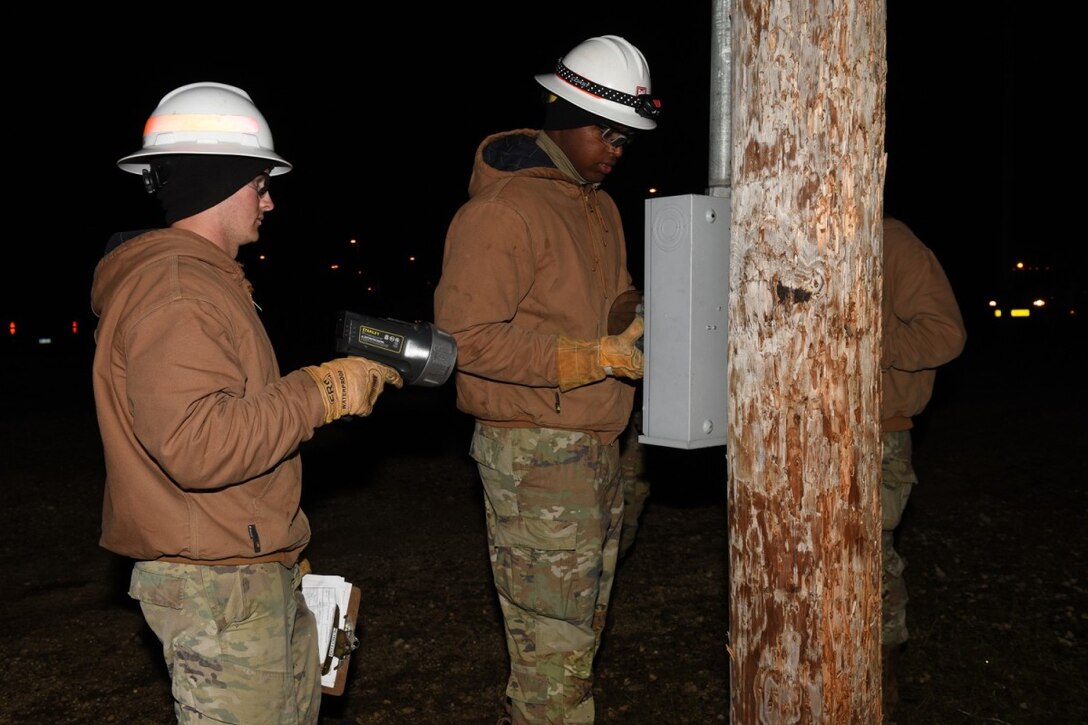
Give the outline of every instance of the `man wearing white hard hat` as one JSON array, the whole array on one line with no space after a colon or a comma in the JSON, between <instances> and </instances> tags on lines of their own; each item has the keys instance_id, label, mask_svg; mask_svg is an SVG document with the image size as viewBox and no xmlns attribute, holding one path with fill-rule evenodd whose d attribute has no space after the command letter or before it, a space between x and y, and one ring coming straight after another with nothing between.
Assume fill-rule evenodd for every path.
<instances>
[{"instance_id":1,"label":"man wearing white hard hat","mask_svg":"<svg viewBox=\"0 0 1088 725\"><path fill-rule=\"evenodd\" d=\"M504 618L510 667L506 690L508 711L500 721L518 724L593 723L593 668L608 609L623 512L618 443L632 412L634 381L642 377L641 316L616 335L608 332L609 312L617 298L633 290L619 210L600 184L618 167L633 138L656 127L660 106L651 93L649 68L642 53L623 37L603 36L585 40L561 58L553 72L535 76L545 92L543 128L510 131L489 136L479 145L469 186L470 200L456 213L447 234L442 275L435 294L435 323L455 336L458 345L457 406L477 420L470 450L481 476L493 577Z\"/></svg>"},{"instance_id":2,"label":"man wearing white hard hat","mask_svg":"<svg viewBox=\"0 0 1088 725\"><path fill-rule=\"evenodd\" d=\"M183 86L166 95L145 124L143 148L117 162L121 169L139 175L164 206L165 228L113 235L95 271L91 304L98 318L92 380L107 469L100 545L135 561L129 591L163 646L178 722L317 723L322 693L316 623L301 594L300 558L310 539L310 526L301 506L301 469L298 448L320 426L347 415L368 415L386 383L400 387L403 381L394 369L362 358L343 358L281 375L249 283L235 258L240 247L257 241L267 214L274 209L268 181L292 168L275 150L267 123L245 90L207 81Z\"/></svg>"}]
</instances>

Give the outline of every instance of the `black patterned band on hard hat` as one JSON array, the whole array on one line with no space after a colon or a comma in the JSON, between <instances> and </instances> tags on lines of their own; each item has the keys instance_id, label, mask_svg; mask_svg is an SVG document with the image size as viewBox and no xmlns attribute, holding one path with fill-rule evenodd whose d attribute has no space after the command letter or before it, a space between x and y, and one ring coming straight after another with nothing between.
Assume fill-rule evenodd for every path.
<instances>
[{"instance_id":1,"label":"black patterned band on hard hat","mask_svg":"<svg viewBox=\"0 0 1088 725\"><path fill-rule=\"evenodd\" d=\"M561 58L557 63L556 76L574 86L604 99L633 108L639 116L655 120L659 117L661 110L661 102L649 94L631 95L596 83L576 73L564 65Z\"/></svg>"}]
</instances>

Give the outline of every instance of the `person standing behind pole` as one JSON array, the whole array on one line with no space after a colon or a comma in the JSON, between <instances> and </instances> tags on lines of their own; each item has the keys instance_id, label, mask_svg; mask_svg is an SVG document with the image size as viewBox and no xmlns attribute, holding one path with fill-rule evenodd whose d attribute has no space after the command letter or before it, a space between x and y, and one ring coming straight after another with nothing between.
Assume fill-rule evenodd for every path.
<instances>
[{"instance_id":1,"label":"person standing behind pole","mask_svg":"<svg viewBox=\"0 0 1088 725\"><path fill-rule=\"evenodd\" d=\"M886 218L883 224L883 284L882 307L883 332L881 365L882 403L882 439L883 449L881 499L883 517L882 548L882 656L885 721L892 719L898 699L897 671L899 653L909 636L906 624L907 589L903 577L905 562L895 549L895 534L916 478L912 463L911 431L914 417L922 412L931 398L937 367L955 359L963 350L967 335L953 290L937 258L901 220Z\"/></svg>"},{"instance_id":2,"label":"person standing behind pole","mask_svg":"<svg viewBox=\"0 0 1088 725\"><path fill-rule=\"evenodd\" d=\"M435 323L452 334L458 344L457 407L477 419L470 449L483 482L488 540L494 580L504 618L510 665L506 722L518 724L593 723L592 685L594 662L605 621L616 563L623 505L617 439L631 416L635 379L642 378L642 353L635 344L642 334L644 320L637 316L621 334L606 334L610 305L632 286L620 216L613 199L599 187L623 157L633 136L655 128L661 105L651 94L649 67L642 53L624 38L610 35L586 39L559 60L555 72L535 76L546 91L543 130L522 129L490 135L478 147L469 186L470 200L458 210L448 230L441 278L435 292Z\"/></svg>"},{"instance_id":3,"label":"person standing behind pole","mask_svg":"<svg viewBox=\"0 0 1088 725\"><path fill-rule=\"evenodd\" d=\"M403 385L393 368L358 357L343 358L281 375L247 280L235 258L241 246L257 241L266 214L274 209L268 179L292 169L274 150L270 129L245 90L208 81L180 87L166 95L146 123L143 148L117 162L122 170L142 175L147 190L158 194L168 228L114 235L94 274L91 305L98 318L93 376L95 401L107 468L100 545L135 560L129 591L163 646L178 722L317 723L321 696L316 623L301 594L300 554L310 541L310 524L300 507L301 467L298 446L319 427L346 415L369 415L385 384Z\"/></svg>"}]
</instances>

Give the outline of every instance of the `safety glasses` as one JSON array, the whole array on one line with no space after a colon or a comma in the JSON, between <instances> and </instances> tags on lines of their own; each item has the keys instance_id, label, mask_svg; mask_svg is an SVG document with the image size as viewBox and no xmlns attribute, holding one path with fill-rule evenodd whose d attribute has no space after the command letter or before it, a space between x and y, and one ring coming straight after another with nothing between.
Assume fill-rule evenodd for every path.
<instances>
[{"instance_id":1,"label":"safety glasses","mask_svg":"<svg viewBox=\"0 0 1088 725\"><path fill-rule=\"evenodd\" d=\"M609 126L598 126L603 140L610 145L618 148L632 143L634 135L632 131L625 129L620 130Z\"/></svg>"}]
</instances>

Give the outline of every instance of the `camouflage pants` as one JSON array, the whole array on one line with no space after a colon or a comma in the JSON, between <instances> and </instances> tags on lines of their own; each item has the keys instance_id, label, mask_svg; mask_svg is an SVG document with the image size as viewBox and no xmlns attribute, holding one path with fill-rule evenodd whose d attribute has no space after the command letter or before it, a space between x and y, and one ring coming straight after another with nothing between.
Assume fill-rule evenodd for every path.
<instances>
[{"instance_id":1,"label":"camouflage pants","mask_svg":"<svg viewBox=\"0 0 1088 725\"><path fill-rule=\"evenodd\" d=\"M881 547L882 557L882 643L886 645L905 643L909 637L906 622L906 607L909 600L903 573L907 562L894 549L894 535L908 501L911 491L917 480L911 461L912 457L911 435L909 430L883 433L883 448L881 498L883 521L883 527Z\"/></svg>"},{"instance_id":2,"label":"camouflage pants","mask_svg":"<svg viewBox=\"0 0 1088 725\"><path fill-rule=\"evenodd\" d=\"M622 438L621 444L620 463L623 490L624 508L623 522L619 546L619 557L624 557L635 541L641 514L650 493L650 485L645 476L645 452L638 440L641 426L641 411L637 410L632 414L631 421Z\"/></svg>"},{"instance_id":3,"label":"camouflage pants","mask_svg":"<svg viewBox=\"0 0 1088 725\"><path fill-rule=\"evenodd\" d=\"M171 677L177 722L205 722L246 724L305 725L318 722L321 693L315 618L306 606L300 589L301 577L297 566L291 569L275 563L234 566L203 566L155 562L138 562L132 572L129 595L140 602L144 618L163 644L164 657Z\"/></svg>"},{"instance_id":4,"label":"camouflage pants","mask_svg":"<svg viewBox=\"0 0 1088 725\"><path fill-rule=\"evenodd\" d=\"M623 512L617 444L603 445L585 433L547 429L501 429L477 423L471 447L483 483L488 537L493 576L503 613L510 664L507 692L515 725L560 725L594 722L592 687L593 665L604 626L618 553L618 540Z\"/></svg>"}]
</instances>

